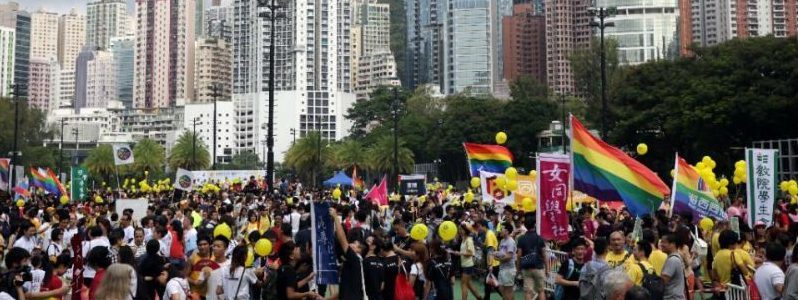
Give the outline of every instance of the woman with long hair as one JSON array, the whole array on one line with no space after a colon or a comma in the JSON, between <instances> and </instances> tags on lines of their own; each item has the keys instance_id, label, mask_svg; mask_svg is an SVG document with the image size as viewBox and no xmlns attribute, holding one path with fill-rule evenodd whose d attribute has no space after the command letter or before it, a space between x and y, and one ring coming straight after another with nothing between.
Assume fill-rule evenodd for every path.
<instances>
[{"instance_id":1,"label":"woman with long hair","mask_svg":"<svg viewBox=\"0 0 798 300\"><path fill-rule=\"evenodd\" d=\"M466 223L461 224L459 233L461 240L460 251L452 251L451 254L460 256L460 265L462 270L461 283L461 299L465 300L468 299L469 290L478 299L482 299L478 292L476 286L471 281L472 277L477 274L475 266L474 256L476 249L472 235L472 229Z\"/></svg>"},{"instance_id":2,"label":"woman with long hair","mask_svg":"<svg viewBox=\"0 0 798 300\"><path fill-rule=\"evenodd\" d=\"M50 235L49 243L46 247L46 254L48 258L51 263L55 263L55 259L60 255L65 248L65 246L63 242L63 238L64 234L61 228L56 227L51 230Z\"/></svg>"},{"instance_id":3,"label":"woman with long hair","mask_svg":"<svg viewBox=\"0 0 798 300\"><path fill-rule=\"evenodd\" d=\"M95 297L89 299L118 300L132 300L133 298L131 283L134 277L134 269L130 266L126 264L113 264L106 269L105 276L97 290Z\"/></svg>"},{"instance_id":4,"label":"woman with long hair","mask_svg":"<svg viewBox=\"0 0 798 300\"><path fill-rule=\"evenodd\" d=\"M380 247L376 238L373 235L366 238L366 254L363 260L363 268L366 293L369 300L382 300L382 291L384 287L384 279L383 266L381 262L381 258L378 255Z\"/></svg>"},{"instance_id":5,"label":"woman with long hair","mask_svg":"<svg viewBox=\"0 0 798 300\"><path fill-rule=\"evenodd\" d=\"M175 218L170 224L169 229L169 233L171 237L171 241L168 256L171 261L185 260L185 246L183 225L181 220Z\"/></svg>"},{"instance_id":6,"label":"woman with long hair","mask_svg":"<svg viewBox=\"0 0 798 300\"><path fill-rule=\"evenodd\" d=\"M219 298L226 300L245 300L250 298L250 285L257 283L259 275L262 275L263 270L260 268L254 271L250 268L246 268L245 264L247 259L248 251L247 247L243 245L239 245L234 248L229 266L225 266L221 268L222 279L221 283L217 288L216 292Z\"/></svg>"},{"instance_id":7,"label":"woman with long hair","mask_svg":"<svg viewBox=\"0 0 798 300\"><path fill-rule=\"evenodd\" d=\"M381 239L381 252L383 271L384 285L382 291L382 300L393 300L395 295L395 290L396 278L400 273L400 257L393 251L394 245L388 237Z\"/></svg>"},{"instance_id":8,"label":"woman with long hair","mask_svg":"<svg viewBox=\"0 0 798 300\"><path fill-rule=\"evenodd\" d=\"M430 259L425 269L425 276L428 280L428 284L434 286L435 290L435 300L453 300L453 292L454 278L451 271L452 264L448 254L443 248L442 241L435 239L429 243L430 255Z\"/></svg>"},{"instance_id":9,"label":"woman with long hair","mask_svg":"<svg viewBox=\"0 0 798 300\"><path fill-rule=\"evenodd\" d=\"M411 250L414 254L414 261L411 267L409 283L412 285L417 299L423 300L428 299L430 289L430 285L427 284L427 280L425 276L426 272L425 269L429 262L427 247L421 243L413 243L411 246Z\"/></svg>"}]
</instances>

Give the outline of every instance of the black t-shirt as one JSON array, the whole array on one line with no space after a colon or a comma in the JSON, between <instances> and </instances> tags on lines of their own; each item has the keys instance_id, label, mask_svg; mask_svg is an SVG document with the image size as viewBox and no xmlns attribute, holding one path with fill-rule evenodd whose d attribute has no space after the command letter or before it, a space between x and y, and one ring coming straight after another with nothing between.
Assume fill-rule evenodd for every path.
<instances>
[{"instance_id":1,"label":"black t-shirt","mask_svg":"<svg viewBox=\"0 0 798 300\"><path fill-rule=\"evenodd\" d=\"M387 257L382 258L383 273L384 283L384 288L382 292L382 300L393 300L395 295L395 289L396 277L399 273L399 255Z\"/></svg>"},{"instance_id":2,"label":"black t-shirt","mask_svg":"<svg viewBox=\"0 0 798 300\"><path fill-rule=\"evenodd\" d=\"M381 258L377 256L369 256L364 259L364 275L366 291L369 300L382 300L380 288L382 285L384 278L384 274L382 262Z\"/></svg>"},{"instance_id":3,"label":"black t-shirt","mask_svg":"<svg viewBox=\"0 0 798 300\"><path fill-rule=\"evenodd\" d=\"M561 266L558 272L565 280L572 281L578 281L580 277L581 270L584 264L579 264L570 259L561 264ZM579 299L580 295L579 286L563 286L564 295L563 299ZM569 267L569 264L573 264L573 268Z\"/></svg>"},{"instance_id":4,"label":"black t-shirt","mask_svg":"<svg viewBox=\"0 0 798 300\"><path fill-rule=\"evenodd\" d=\"M451 276L451 271L452 265L450 260L438 257L430 260L427 266L430 278L427 279L434 285L436 293L436 299L449 300L453 300L453 294L452 285L450 280Z\"/></svg>"},{"instance_id":5,"label":"black t-shirt","mask_svg":"<svg viewBox=\"0 0 798 300\"><path fill-rule=\"evenodd\" d=\"M342 269L341 274L341 281L339 287L339 299L344 300L363 300L363 286L362 281L363 277L361 264L361 259L351 248L347 247Z\"/></svg>"},{"instance_id":6,"label":"black t-shirt","mask_svg":"<svg viewBox=\"0 0 798 300\"><path fill-rule=\"evenodd\" d=\"M287 264L280 266L277 275L276 286L278 299L288 299L287 292L287 287L292 287L297 292L297 276L293 267Z\"/></svg>"},{"instance_id":7,"label":"black t-shirt","mask_svg":"<svg viewBox=\"0 0 798 300\"><path fill-rule=\"evenodd\" d=\"M534 263L534 269L544 269L543 258L539 254L541 250L545 247L545 243L543 239L539 236L538 236L534 230L529 230L518 239L517 247L522 251L522 256L526 256L530 254L535 253L537 258Z\"/></svg>"}]
</instances>

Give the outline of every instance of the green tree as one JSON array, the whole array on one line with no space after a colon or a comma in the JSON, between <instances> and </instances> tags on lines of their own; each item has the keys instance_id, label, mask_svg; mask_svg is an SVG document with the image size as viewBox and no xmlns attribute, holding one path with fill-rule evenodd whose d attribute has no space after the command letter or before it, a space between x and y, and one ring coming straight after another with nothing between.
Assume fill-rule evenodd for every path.
<instances>
[{"instance_id":1,"label":"green tree","mask_svg":"<svg viewBox=\"0 0 798 300\"><path fill-rule=\"evenodd\" d=\"M56 132L54 129L46 125L46 116L42 111L29 107L23 97L19 106L19 115L17 127L17 150L23 153L19 160L19 164L27 166L37 166L54 168L58 166L54 150L47 149L42 146L47 139L51 139ZM0 101L0 152L4 157L13 150L15 113L14 102L7 98L2 98Z\"/></svg>"},{"instance_id":2,"label":"green tree","mask_svg":"<svg viewBox=\"0 0 798 300\"><path fill-rule=\"evenodd\" d=\"M169 158L169 162L170 169L175 170L179 168L190 170L202 170L207 169L210 165L210 155L207 147L199 137L191 132L185 131L177 140L171 151Z\"/></svg>"},{"instance_id":3,"label":"green tree","mask_svg":"<svg viewBox=\"0 0 798 300\"><path fill-rule=\"evenodd\" d=\"M331 159L332 154L331 147L328 147L327 142L319 138L319 132L310 132L297 140L289 149L286 153L283 162L286 167L294 169L300 178L306 182L318 183L320 174L324 174L326 172L324 164Z\"/></svg>"},{"instance_id":4,"label":"green tree","mask_svg":"<svg viewBox=\"0 0 798 300\"><path fill-rule=\"evenodd\" d=\"M166 159L165 158L165 151L163 147L156 142L148 138L146 138L137 142L133 148L134 162L132 165L133 176L139 176L143 177L145 171L149 172L149 178L158 178L163 171Z\"/></svg>"},{"instance_id":5,"label":"green tree","mask_svg":"<svg viewBox=\"0 0 798 300\"><path fill-rule=\"evenodd\" d=\"M372 171L394 174L394 137L387 135L385 135L378 138L376 143L368 149L368 165ZM406 147L403 140L399 138L397 146L397 167L399 172L410 172L413 170L414 160L414 156L412 151Z\"/></svg>"},{"instance_id":6,"label":"green tree","mask_svg":"<svg viewBox=\"0 0 798 300\"><path fill-rule=\"evenodd\" d=\"M103 144L91 150L88 155L83 164L93 177L102 179L103 181L107 181L115 175L116 171L116 166L115 166L113 150L112 146L107 144Z\"/></svg>"},{"instance_id":7,"label":"green tree","mask_svg":"<svg viewBox=\"0 0 798 300\"><path fill-rule=\"evenodd\" d=\"M518 166L524 165L533 166L532 153L537 152L537 135L543 130L547 129L552 121L561 119L561 109L559 104L547 98L549 94L546 86L529 77L523 77L510 85L512 99L506 102L499 117L504 131L508 134L509 138L506 146L515 154L514 164Z\"/></svg>"},{"instance_id":8,"label":"green tree","mask_svg":"<svg viewBox=\"0 0 798 300\"><path fill-rule=\"evenodd\" d=\"M346 169L355 166L365 166L367 159L365 152L366 149L364 145L355 139L347 139L332 146L332 156L335 163L331 166L337 169Z\"/></svg>"},{"instance_id":9,"label":"green tree","mask_svg":"<svg viewBox=\"0 0 798 300\"><path fill-rule=\"evenodd\" d=\"M599 39L593 38L591 42L591 47L586 49L576 50L569 58L577 91L577 95L584 98L589 111L598 113L587 114L585 122L592 124L601 124L601 69L601 49ZM612 38L605 38L605 46L604 44L606 66L607 82L607 101L610 108L613 107L614 100L618 90L625 82L619 79L621 75L621 69L619 65L618 50L618 42ZM615 118L610 110L608 118L611 120Z\"/></svg>"},{"instance_id":10,"label":"green tree","mask_svg":"<svg viewBox=\"0 0 798 300\"><path fill-rule=\"evenodd\" d=\"M217 168L222 167L225 169L236 170L249 170L256 169L262 166L260 159L257 154L252 151L244 150L246 151L241 151L233 155L230 164L223 165L221 164L217 164Z\"/></svg>"}]
</instances>

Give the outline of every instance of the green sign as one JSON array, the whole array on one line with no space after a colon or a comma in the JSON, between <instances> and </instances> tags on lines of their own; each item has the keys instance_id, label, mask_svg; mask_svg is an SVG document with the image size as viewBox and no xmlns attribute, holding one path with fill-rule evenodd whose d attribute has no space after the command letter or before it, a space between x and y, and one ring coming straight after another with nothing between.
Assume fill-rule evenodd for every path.
<instances>
[{"instance_id":1,"label":"green sign","mask_svg":"<svg viewBox=\"0 0 798 300\"><path fill-rule=\"evenodd\" d=\"M70 187L71 197L72 201L79 201L87 197L87 193L86 184L88 180L88 170L84 167L72 167L71 172L71 180Z\"/></svg>"}]
</instances>

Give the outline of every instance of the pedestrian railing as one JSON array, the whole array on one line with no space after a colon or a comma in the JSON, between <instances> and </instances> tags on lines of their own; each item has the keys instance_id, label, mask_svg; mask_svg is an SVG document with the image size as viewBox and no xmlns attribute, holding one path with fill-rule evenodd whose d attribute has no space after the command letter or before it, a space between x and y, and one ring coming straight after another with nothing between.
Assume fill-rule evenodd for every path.
<instances>
[{"instance_id":1,"label":"pedestrian railing","mask_svg":"<svg viewBox=\"0 0 798 300\"><path fill-rule=\"evenodd\" d=\"M750 295L745 286L734 285L730 283L726 285L726 289L725 296L726 300L750 300Z\"/></svg>"},{"instance_id":2,"label":"pedestrian railing","mask_svg":"<svg viewBox=\"0 0 798 300\"><path fill-rule=\"evenodd\" d=\"M565 263L567 263L569 256L566 252L556 250L546 249L547 256L546 258L546 262L548 265L549 272L546 276L545 290L550 292L554 292L555 286L555 279L556 275L559 271L560 267Z\"/></svg>"}]
</instances>

